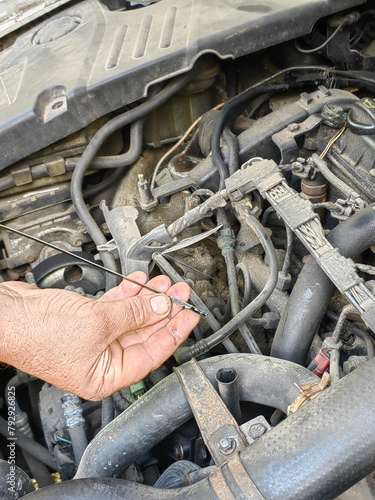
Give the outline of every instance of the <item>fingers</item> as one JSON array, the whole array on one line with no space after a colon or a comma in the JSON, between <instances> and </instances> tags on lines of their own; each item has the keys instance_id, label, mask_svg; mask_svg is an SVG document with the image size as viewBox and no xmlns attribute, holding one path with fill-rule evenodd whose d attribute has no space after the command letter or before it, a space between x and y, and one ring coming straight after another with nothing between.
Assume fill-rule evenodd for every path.
<instances>
[{"instance_id":1,"label":"fingers","mask_svg":"<svg viewBox=\"0 0 375 500\"><path fill-rule=\"evenodd\" d=\"M161 294L152 294L141 296L139 295L121 300L106 302L102 302L96 301L93 305L93 309L97 319L102 327L101 335L104 342L109 343L118 338L121 334L138 330L158 323L167 317L170 313L172 309L172 304L171 300L167 295Z\"/></svg>"},{"instance_id":2,"label":"fingers","mask_svg":"<svg viewBox=\"0 0 375 500\"><path fill-rule=\"evenodd\" d=\"M161 292L167 293L169 289L171 286L171 282L170 278L164 275L160 275L148 281L147 285L160 291ZM151 293L153 293L146 289L147 288L143 288L140 292L141 295L146 295Z\"/></svg>"},{"instance_id":3,"label":"fingers","mask_svg":"<svg viewBox=\"0 0 375 500\"><path fill-rule=\"evenodd\" d=\"M121 300L138 294L142 288L138 285L137 285L125 280L123 280L118 286L111 289L101 296L98 300L103 301L108 301ZM131 273L128 277L133 280L144 284L147 282L147 278L146 274L140 271L136 271L138 272Z\"/></svg>"},{"instance_id":4,"label":"fingers","mask_svg":"<svg viewBox=\"0 0 375 500\"><path fill-rule=\"evenodd\" d=\"M165 318L145 328L140 328L135 331L130 331L126 328L123 334L115 338L120 344L124 348L137 343L143 343L158 330L163 327L178 313L182 310L181 306L172 303L171 313ZM190 287L185 283L178 283L167 290L168 295L176 297L186 302L189 298L190 292Z\"/></svg>"},{"instance_id":5,"label":"fingers","mask_svg":"<svg viewBox=\"0 0 375 500\"><path fill-rule=\"evenodd\" d=\"M120 300L140 294L144 295L151 294L152 292L126 280L123 280L120 285L106 292L99 300L102 301L107 301ZM140 271L129 274L128 278L141 283L146 284L153 288L162 292L166 292L171 285L170 279L165 276L159 276L150 280L147 284L147 279L146 274Z\"/></svg>"},{"instance_id":6,"label":"fingers","mask_svg":"<svg viewBox=\"0 0 375 500\"><path fill-rule=\"evenodd\" d=\"M142 379L151 371L156 369L168 359L173 353L186 339L191 331L198 323L200 318L197 314L187 310L182 310L166 325L151 336L143 343L134 344L128 347L123 351L121 375L116 377L116 382L121 388L132 384Z\"/></svg>"}]
</instances>

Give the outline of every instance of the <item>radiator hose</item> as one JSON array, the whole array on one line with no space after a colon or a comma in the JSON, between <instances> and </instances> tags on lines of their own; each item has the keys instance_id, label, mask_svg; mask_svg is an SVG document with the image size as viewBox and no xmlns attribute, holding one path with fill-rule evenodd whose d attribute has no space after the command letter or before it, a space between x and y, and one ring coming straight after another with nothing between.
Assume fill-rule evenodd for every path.
<instances>
[{"instance_id":1,"label":"radiator hose","mask_svg":"<svg viewBox=\"0 0 375 500\"><path fill-rule=\"evenodd\" d=\"M247 498L251 492L244 485L255 484L257 499L261 494L267 500L311 500L315 498L333 499L373 471L375 458L375 435L373 431L375 424L374 398L375 388L375 358L342 379L335 385L327 389L315 399L305 404L294 414L257 440L240 453L240 459L247 474L236 477L228 472L228 464L224 464L207 478L193 485L178 490L162 490L117 479L103 478L90 478L73 480L42 489L25 497L38 500L53 498L59 500L74 498L81 500L125 498L134 500L155 499L165 499L182 500L186 498L211 500L219 498L219 490L226 487L227 493L226 499ZM279 367L279 375L282 383L282 362L290 375L298 366L264 357L262 362L272 370ZM142 442L149 429L141 428L137 434L138 442ZM111 442L106 444L115 451L118 435L112 434ZM124 423L122 434L129 435L135 430ZM234 360L238 355L234 354L220 357ZM246 355L258 363L259 356ZM153 420L153 415L149 413L149 419ZM151 398L157 397L157 390ZM131 408L124 413L131 414ZM155 408L159 403L154 399ZM102 473L106 472L101 464ZM249 370L249 377L254 376ZM98 456L102 450L97 449ZM81 463L86 461L84 456Z\"/></svg>"}]
</instances>

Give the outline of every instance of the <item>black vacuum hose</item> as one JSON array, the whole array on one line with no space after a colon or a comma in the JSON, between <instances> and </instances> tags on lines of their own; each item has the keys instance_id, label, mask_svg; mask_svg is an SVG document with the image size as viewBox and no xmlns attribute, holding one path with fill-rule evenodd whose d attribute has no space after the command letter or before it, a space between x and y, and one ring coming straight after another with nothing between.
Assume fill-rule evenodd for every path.
<instances>
[{"instance_id":1,"label":"black vacuum hose","mask_svg":"<svg viewBox=\"0 0 375 500\"><path fill-rule=\"evenodd\" d=\"M302 269L285 308L276 331L271 351L271 356L292 361L299 364L304 365L314 336L324 315L335 288L332 282L312 256L310 257ZM372 204L340 224L329 233L328 239L334 247L338 249L345 257L354 258L370 247L375 244L375 204Z\"/></svg>"}]
</instances>

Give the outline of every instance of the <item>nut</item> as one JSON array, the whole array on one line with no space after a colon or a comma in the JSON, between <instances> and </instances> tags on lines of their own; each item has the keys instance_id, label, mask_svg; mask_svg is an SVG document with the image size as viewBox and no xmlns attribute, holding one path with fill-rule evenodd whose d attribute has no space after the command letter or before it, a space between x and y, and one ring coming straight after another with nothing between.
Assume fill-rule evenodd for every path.
<instances>
[{"instance_id":1,"label":"nut","mask_svg":"<svg viewBox=\"0 0 375 500\"><path fill-rule=\"evenodd\" d=\"M264 425L263 425L260 423L256 423L251 426L248 431L249 436L253 439L256 439L263 435L266 431L267 430Z\"/></svg>"},{"instance_id":2,"label":"nut","mask_svg":"<svg viewBox=\"0 0 375 500\"><path fill-rule=\"evenodd\" d=\"M291 132L294 132L299 130L300 126L298 124L294 123L293 123L289 125L288 124L287 130Z\"/></svg>"},{"instance_id":3,"label":"nut","mask_svg":"<svg viewBox=\"0 0 375 500\"><path fill-rule=\"evenodd\" d=\"M233 453L235 451L237 444L234 438L221 438L219 442L219 448L222 453L226 455Z\"/></svg>"}]
</instances>

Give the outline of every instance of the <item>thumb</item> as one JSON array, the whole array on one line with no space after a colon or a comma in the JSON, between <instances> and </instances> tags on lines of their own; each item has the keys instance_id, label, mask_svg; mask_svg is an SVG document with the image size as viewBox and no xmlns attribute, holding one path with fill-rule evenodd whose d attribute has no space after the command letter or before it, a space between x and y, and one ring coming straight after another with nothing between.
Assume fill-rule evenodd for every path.
<instances>
[{"instance_id":1,"label":"thumb","mask_svg":"<svg viewBox=\"0 0 375 500\"><path fill-rule=\"evenodd\" d=\"M102 320L104 320L104 326L106 330L110 335L107 341L117 337L121 333L129 332L155 324L167 317L171 310L172 306L172 302L169 296L164 294L152 294L148 295L139 295L116 301L102 302L96 301L95 304Z\"/></svg>"}]
</instances>

